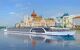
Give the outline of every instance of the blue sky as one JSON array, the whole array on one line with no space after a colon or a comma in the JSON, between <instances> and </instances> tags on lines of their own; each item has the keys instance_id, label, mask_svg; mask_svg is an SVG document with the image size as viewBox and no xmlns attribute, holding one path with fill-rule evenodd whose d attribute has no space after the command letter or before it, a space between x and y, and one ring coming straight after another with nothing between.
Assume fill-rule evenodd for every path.
<instances>
[{"instance_id":1,"label":"blue sky","mask_svg":"<svg viewBox=\"0 0 80 50\"><path fill-rule=\"evenodd\" d=\"M72 15L75 14L73 15L78 14L80 14L80 5L79 7L80 3L80 0L0 0L0 25L9 26L14 26L15 24L16 23L21 21L24 17L24 16L29 15L29 17L31 13L34 9L36 12L37 14L38 12L38 15L45 17L56 17L60 16L64 13L68 13Z\"/></svg>"}]
</instances>

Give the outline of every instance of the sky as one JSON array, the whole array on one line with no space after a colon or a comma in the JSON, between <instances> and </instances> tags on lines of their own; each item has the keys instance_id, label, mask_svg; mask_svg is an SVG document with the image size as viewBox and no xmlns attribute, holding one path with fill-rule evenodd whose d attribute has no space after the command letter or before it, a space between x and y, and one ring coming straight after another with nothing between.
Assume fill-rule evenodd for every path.
<instances>
[{"instance_id":1,"label":"sky","mask_svg":"<svg viewBox=\"0 0 80 50\"><path fill-rule=\"evenodd\" d=\"M80 5L79 7L80 3L80 0L0 0L0 25L9 26L15 26L15 24L21 22L19 21L23 20L24 16L27 17L25 16L30 16L33 10L35 10L35 12L39 15L45 17L43 18L47 18L51 17L52 18L60 16L65 13L70 13L68 14L73 15L80 14Z\"/></svg>"}]
</instances>

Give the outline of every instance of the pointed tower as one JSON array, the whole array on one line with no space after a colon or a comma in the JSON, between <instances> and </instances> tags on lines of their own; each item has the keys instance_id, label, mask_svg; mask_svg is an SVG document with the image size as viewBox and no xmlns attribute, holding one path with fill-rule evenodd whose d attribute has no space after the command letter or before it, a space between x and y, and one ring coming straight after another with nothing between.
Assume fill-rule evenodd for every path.
<instances>
[{"instance_id":1,"label":"pointed tower","mask_svg":"<svg viewBox=\"0 0 80 50\"><path fill-rule=\"evenodd\" d=\"M37 15L33 9L33 11L31 15L32 18L35 18Z\"/></svg>"}]
</instances>

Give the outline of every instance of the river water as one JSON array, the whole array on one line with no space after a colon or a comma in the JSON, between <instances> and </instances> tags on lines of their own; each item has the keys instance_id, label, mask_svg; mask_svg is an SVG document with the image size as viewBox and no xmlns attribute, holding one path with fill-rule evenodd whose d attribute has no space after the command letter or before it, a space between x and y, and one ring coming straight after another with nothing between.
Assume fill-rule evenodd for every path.
<instances>
[{"instance_id":1,"label":"river water","mask_svg":"<svg viewBox=\"0 0 80 50\"><path fill-rule=\"evenodd\" d=\"M5 32L1 31L0 32L0 50L80 50L80 38L79 40L80 36L79 32L76 32L75 36L46 36L48 37L44 36L40 37L36 36L22 35L8 35L3 33Z\"/></svg>"}]
</instances>

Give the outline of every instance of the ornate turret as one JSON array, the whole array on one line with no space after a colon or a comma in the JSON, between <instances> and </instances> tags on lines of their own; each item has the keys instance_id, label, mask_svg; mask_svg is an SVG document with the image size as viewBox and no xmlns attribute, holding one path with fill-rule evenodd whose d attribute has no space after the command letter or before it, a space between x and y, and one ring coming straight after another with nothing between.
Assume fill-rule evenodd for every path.
<instances>
[{"instance_id":1,"label":"ornate turret","mask_svg":"<svg viewBox=\"0 0 80 50\"><path fill-rule=\"evenodd\" d=\"M34 10L31 15L34 19L37 15Z\"/></svg>"}]
</instances>

